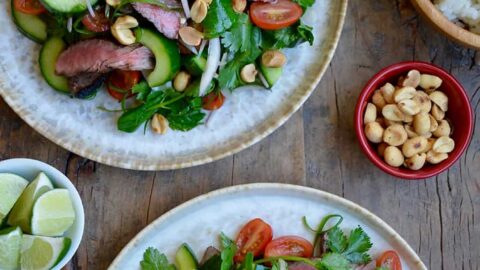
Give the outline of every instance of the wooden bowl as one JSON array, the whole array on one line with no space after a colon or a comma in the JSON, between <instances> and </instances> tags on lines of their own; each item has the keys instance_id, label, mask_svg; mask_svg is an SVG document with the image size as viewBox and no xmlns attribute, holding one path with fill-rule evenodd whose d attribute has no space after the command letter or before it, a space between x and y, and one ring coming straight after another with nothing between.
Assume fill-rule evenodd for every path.
<instances>
[{"instance_id":1,"label":"wooden bowl","mask_svg":"<svg viewBox=\"0 0 480 270\"><path fill-rule=\"evenodd\" d=\"M455 24L446 18L440 10L433 4L431 0L410 0L418 12L424 16L434 27L446 35L451 39L464 45L470 47L477 49L480 49L480 35L476 34L465 29Z\"/></svg>"}]
</instances>

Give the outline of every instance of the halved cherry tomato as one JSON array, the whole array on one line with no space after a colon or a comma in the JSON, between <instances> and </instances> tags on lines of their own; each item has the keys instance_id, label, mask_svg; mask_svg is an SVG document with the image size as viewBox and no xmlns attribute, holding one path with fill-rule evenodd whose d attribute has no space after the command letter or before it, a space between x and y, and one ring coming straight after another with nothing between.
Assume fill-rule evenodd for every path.
<instances>
[{"instance_id":1,"label":"halved cherry tomato","mask_svg":"<svg viewBox=\"0 0 480 270\"><path fill-rule=\"evenodd\" d=\"M82 22L88 30L98 33L108 31L110 28L110 23L109 19L105 16L105 11L103 8L99 8L94 11L95 16L93 18L90 13L88 13L83 17Z\"/></svg>"},{"instance_id":2,"label":"halved cherry tomato","mask_svg":"<svg viewBox=\"0 0 480 270\"><path fill-rule=\"evenodd\" d=\"M143 74L139 71L132 71L114 70L108 78L107 83L107 89L110 95L114 98L118 100L122 100L125 96L130 97L132 96L131 90L133 86L137 84L140 80Z\"/></svg>"},{"instance_id":3,"label":"halved cherry tomato","mask_svg":"<svg viewBox=\"0 0 480 270\"><path fill-rule=\"evenodd\" d=\"M43 13L47 11L46 10L45 7L41 4L39 0L15 0L14 3L14 7L17 11L28 14L34 15L38 15Z\"/></svg>"},{"instance_id":4,"label":"halved cherry tomato","mask_svg":"<svg viewBox=\"0 0 480 270\"><path fill-rule=\"evenodd\" d=\"M279 0L275 3L269 3L255 2L251 4L250 9L250 16L253 23L259 27L266 30L276 30L284 28L289 26L293 24L299 20L303 13L302 8L297 4L289 0Z\"/></svg>"},{"instance_id":5,"label":"halved cherry tomato","mask_svg":"<svg viewBox=\"0 0 480 270\"><path fill-rule=\"evenodd\" d=\"M401 262L399 257L397 253L396 252L392 250L387 250L389 251L386 251L377 259L376 264L377 267L385 267L391 270L402 270Z\"/></svg>"},{"instance_id":6,"label":"halved cherry tomato","mask_svg":"<svg viewBox=\"0 0 480 270\"><path fill-rule=\"evenodd\" d=\"M235 262L239 262L243 261L245 257L248 253L252 253L255 257L263 254L264 250L266 246L272 239L273 234L271 226L261 219L257 218L248 222L240 231L238 235L236 240L236 244L238 249L236 254L234 258Z\"/></svg>"},{"instance_id":7,"label":"halved cherry tomato","mask_svg":"<svg viewBox=\"0 0 480 270\"><path fill-rule=\"evenodd\" d=\"M225 97L221 92L213 91L212 92L202 98L202 105L203 109L212 111L215 110L219 109L223 105L225 98Z\"/></svg>"},{"instance_id":8,"label":"halved cherry tomato","mask_svg":"<svg viewBox=\"0 0 480 270\"><path fill-rule=\"evenodd\" d=\"M307 240L301 237L297 236L285 236L274 239L266 246L264 256L267 257L290 256L294 256L308 258L312 257L313 253L313 245Z\"/></svg>"}]
</instances>

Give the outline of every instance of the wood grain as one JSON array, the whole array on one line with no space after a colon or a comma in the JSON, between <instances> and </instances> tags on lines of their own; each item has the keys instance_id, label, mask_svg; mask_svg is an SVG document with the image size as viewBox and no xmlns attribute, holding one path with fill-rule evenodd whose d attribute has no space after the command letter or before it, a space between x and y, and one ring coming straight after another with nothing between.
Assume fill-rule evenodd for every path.
<instances>
[{"instance_id":1,"label":"wood grain","mask_svg":"<svg viewBox=\"0 0 480 270\"><path fill-rule=\"evenodd\" d=\"M419 254L429 269L457 269L480 270L480 128L480 66L475 65L476 52L451 42L419 17L407 0L350 0L349 13L338 50L324 78L304 107L276 132L261 142L238 154L207 165L182 170L162 172L141 172L118 169L95 163L67 152L44 139L18 118L4 102L0 100L0 158L28 157L46 161L66 173L79 190L84 202L86 214L86 229L81 247L67 269L105 269L125 244L151 221L178 204L209 191L236 184L255 182L283 182L306 185L337 194L358 203L377 214L401 234ZM353 128L353 112L357 97L366 81L382 67L404 60L419 60L432 62L448 70L456 76L467 90L475 112L475 133L470 147L458 162L447 172L426 181L398 181L373 166L362 154L357 144Z\"/></svg>"}]
</instances>

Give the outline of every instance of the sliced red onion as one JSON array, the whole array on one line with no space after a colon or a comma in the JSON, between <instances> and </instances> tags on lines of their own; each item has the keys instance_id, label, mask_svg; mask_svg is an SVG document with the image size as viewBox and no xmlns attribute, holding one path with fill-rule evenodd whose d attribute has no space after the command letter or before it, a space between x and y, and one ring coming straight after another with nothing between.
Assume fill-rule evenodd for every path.
<instances>
[{"instance_id":1,"label":"sliced red onion","mask_svg":"<svg viewBox=\"0 0 480 270\"><path fill-rule=\"evenodd\" d=\"M67 29L70 34L72 31L73 22L73 18L71 17L69 17L67 23Z\"/></svg>"},{"instance_id":2,"label":"sliced red onion","mask_svg":"<svg viewBox=\"0 0 480 270\"><path fill-rule=\"evenodd\" d=\"M219 65L220 69L221 69L226 65L228 57L228 53L226 52L225 52L222 57Z\"/></svg>"},{"instance_id":3,"label":"sliced red onion","mask_svg":"<svg viewBox=\"0 0 480 270\"><path fill-rule=\"evenodd\" d=\"M188 0L181 0L181 2L185 15L187 19L190 18L190 9L189 5Z\"/></svg>"},{"instance_id":4,"label":"sliced red onion","mask_svg":"<svg viewBox=\"0 0 480 270\"><path fill-rule=\"evenodd\" d=\"M264 86L265 88L269 89L270 87L270 86L267 81L263 74L260 72L259 71L258 75L260 79L260 80Z\"/></svg>"},{"instance_id":5,"label":"sliced red onion","mask_svg":"<svg viewBox=\"0 0 480 270\"><path fill-rule=\"evenodd\" d=\"M201 55L203 52L208 41L204 39L204 41L203 39L199 49L198 55Z\"/></svg>"},{"instance_id":6,"label":"sliced red onion","mask_svg":"<svg viewBox=\"0 0 480 270\"><path fill-rule=\"evenodd\" d=\"M208 56L206 65L206 69L202 75L199 90L199 95L204 96L218 68L220 62L221 50L220 42L219 38L215 38L209 41Z\"/></svg>"},{"instance_id":7,"label":"sliced red onion","mask_svg":"<svg viewBox=\"0 0 480 270\"><path fill-rule=\"evenodd\" d=\"M87 5L88 10L91 16L94 17L95 17L95 14L91 3L90 0L85 0Z\"/></svg>"}]
</instances>

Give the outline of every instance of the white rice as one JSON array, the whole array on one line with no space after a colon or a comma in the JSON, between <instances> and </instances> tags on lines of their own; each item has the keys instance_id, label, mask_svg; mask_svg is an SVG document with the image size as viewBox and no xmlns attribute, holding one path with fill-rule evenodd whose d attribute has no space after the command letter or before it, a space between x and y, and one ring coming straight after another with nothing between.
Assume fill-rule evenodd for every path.
<instances>
[{"instance_id":1,"label":"white rice","mask_svg":"<svg viewBox=\"0 0 480 270\"><path fill-rule=\"evenodd\" d=\"M476 33L480 33L480 0L433 0L438 9L450 20L454 22L458 22L459 21L467 25L469 30Z\"/></svg>"}]
</instances>

